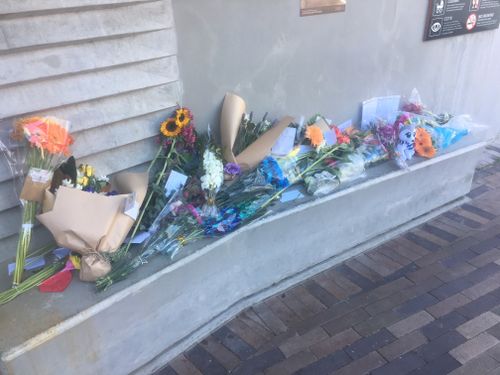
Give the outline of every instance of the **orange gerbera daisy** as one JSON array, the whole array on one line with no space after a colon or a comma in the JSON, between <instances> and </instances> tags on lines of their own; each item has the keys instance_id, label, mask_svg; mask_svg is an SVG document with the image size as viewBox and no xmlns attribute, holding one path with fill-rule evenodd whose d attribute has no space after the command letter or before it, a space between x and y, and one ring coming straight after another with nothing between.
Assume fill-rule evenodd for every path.
<instances>
[{"instance_id":1,"label":"orange gerbera daisy","mask_svg":"<svg viewBox=\"0 0 500 375\"><path fill-rule=\"evenodd\" d=\"M415 150L418 156L427 158L431 158L435 156L437 151L433 145L431 135L423 128L417 128L416 132L415 145Z\"/></svg>"},{"instance_id":2,"label":"orange gerbera daisy","mask_svg":"<svg viewBox=\"0 0 500 375\"><path fill-rule=\"evenodd\" d=\"M305 134L306 138L310 140L312 146L317 148L324 144L324 136L322 131L320 127L316 125L312 125L307 127L306 132Z\"/></svg>"}]
</instances>

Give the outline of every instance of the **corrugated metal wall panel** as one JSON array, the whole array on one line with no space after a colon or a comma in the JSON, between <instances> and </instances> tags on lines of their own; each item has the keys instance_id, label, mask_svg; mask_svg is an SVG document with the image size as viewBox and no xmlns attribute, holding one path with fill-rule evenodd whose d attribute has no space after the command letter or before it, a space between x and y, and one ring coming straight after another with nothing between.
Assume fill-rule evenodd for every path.
<instances>
[{"instance_id":1,"label":"corrugated metal wall panel","mask_svg":"<svg viewBox=\"0 0 500 375\"><path fill-rule=\"evenodd\" d=\"M74 154L83 162L91 163L104 175L142 165L152 159L156 151L156 136L159 125L177 103L181 94L177 61L177 45L170 0L1 0L0 5L0 118L0 131L10 127L14 119L30 114L49 114L70 120L75 137ZM20 211L10 171L4 159L0 156L0 253L0 262L12 257L14 253L20 221ZM35 243L42 244L51 238L39 226L35 231Z\"/></svg>"}]
</instances>

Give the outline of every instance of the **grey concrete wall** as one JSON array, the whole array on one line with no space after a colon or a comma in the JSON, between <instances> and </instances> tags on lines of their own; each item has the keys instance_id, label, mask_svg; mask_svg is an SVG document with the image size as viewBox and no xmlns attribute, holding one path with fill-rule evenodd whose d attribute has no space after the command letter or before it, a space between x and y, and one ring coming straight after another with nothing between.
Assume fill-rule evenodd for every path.
<instances>
[{"instance_id":1,"label":"grey concrete wall","mask_svg":"<svg viewBox=\"0 0 500 375\"><path fill-rule=\"evenodd\" d=\"M469 113L480 121L491 124L500 130L500 30L423 43L424 26L426 22L427 0L348 0L346 13L299 18L299 0L173 0L179 43L179 58L181 75L184 85L185 103L194 109L200 127L216 123L218 107L226 90L233 90L245 97L250 108L260 113L270 111L275 114L312 115L318 111L338 122L358 117L360 101L369 97L389 94L410 93L413 87L418 87L424 100L430 108L461 113Z\"/></svg>"},{"instance_id":2,"label":"grey concrete wall","mask_svg":"<svg viewBox=\"0 0 500 375\"><path fill-rule=\"evenodd\" d=\"M75 137L74 154L80 161L91 163L104 175L145 163L153 157L156 149L154 138L158 131L158 126L179 99L177 45L171 4L169 0L1 0L0 6L0 131L10 127L13 119L29 114L49 114L70 120ZM0 262L14 254L20 220L18 203L7 165L0 155ZM50 238L37 228L37 244Z\"/></svg>"}]
</instances>

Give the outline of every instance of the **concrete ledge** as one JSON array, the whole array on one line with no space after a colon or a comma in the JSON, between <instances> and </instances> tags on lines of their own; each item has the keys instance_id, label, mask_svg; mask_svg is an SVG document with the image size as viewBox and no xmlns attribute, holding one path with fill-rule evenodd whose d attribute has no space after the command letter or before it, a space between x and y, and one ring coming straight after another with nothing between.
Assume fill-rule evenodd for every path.
<instances>
[{"instance_id":1,"label":"concrete ledge","mask_svg":"<svg viewBox=\"0 0 500 375\"><path fill-rule=\"evenodd\" d=\"M259 301L283 290L333 265L370 248L458 204L470 190L475 167L486 143L477 143L453 150L432 160L415 162L407 171L395 170L390 163L370 169L365 179L328 197L306 202L287 210L281 210L228 236L208 244L182 259L107 297L84 309L47 327L39 327L39 332L27 338L23 335L12 339L0 338L2 373L9 374L147 374L181 352L242 310ZM29 323L29 314L14 315L20 307L29 303L27 299L18 299L13 307L0 312L0 329L3 337L9 326L7 319L17 319L17 328ZM42 305L31 317L42 316L54 310L50 303L46 309ZM77 300L78 296L64 295L69 300Z\"/></svg>"}]
</instances>

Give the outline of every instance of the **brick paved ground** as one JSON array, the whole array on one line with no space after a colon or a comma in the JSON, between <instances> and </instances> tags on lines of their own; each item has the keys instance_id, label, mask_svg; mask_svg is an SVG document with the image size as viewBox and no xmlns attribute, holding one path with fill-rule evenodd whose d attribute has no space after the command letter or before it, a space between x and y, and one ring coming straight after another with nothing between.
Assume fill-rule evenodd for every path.
<instances>
[{"instance_id":1,"label":"brick paved ground","mask_svg":"<svg viewBox=\"0 0 500 375\"><path fill-rule=\"evenodd\" d=\"M216 374L339 374L353 375L364 374L465 374L500 374L500 162L477 170L470 202L443 215L373 250L332 268L301 284L248 309L198 344L172 361L155 375Z\"/></svg>"}]
</instances>

